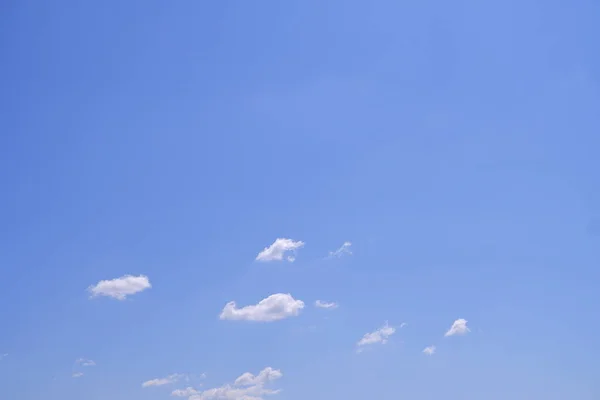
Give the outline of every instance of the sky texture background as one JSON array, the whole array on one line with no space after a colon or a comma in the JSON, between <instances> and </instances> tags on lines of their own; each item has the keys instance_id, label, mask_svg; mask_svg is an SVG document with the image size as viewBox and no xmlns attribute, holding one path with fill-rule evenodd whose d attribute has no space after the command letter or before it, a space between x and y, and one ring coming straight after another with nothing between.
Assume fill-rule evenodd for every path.
<instances>
[{"instance_id":1,"label":"sky texture background","mask_svg":"<svg viewBox=\"0 0 600 400\"><path fill-rule=\"evenodd\" d=\"M0 398L24 400L158 400L162 399L217 400L441 399L448 400L592 400L600 398L598 334L600 326L600 2L592 0L418 1L26 1L6 0L0 9Z\"/></svg>"}]
</instances>

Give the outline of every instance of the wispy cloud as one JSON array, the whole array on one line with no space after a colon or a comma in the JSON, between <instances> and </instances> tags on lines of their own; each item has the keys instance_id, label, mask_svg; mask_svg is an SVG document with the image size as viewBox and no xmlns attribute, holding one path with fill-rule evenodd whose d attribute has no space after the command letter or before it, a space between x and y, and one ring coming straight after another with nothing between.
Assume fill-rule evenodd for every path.
<instances>
[{"instance_id":1,"label":"wispy cloud","mask_svg":"<svg viewBox=\"0 0 600 400\"><path fill-rule=\"evenodd\" d=\"M258 376L251 373L247 372L243 374L236 379L234 383L235 386L249 386L260 385L270 381L276 380L282 377L282 374L280 370L276 370L270 367L268 367L259 372Z\"/></svg>"},{"instance_id":2,"label":"wispy cloud","mask_svg":"<svg viewBox=\"0 0 600 400\"><path fill-rule=\"evenodd\" d=\"M222 386L202 391L191 387L174 390L171 396L188 397L188 400L211 400L215 399L232 400L263 400L265 396L278 394L281 390L268 389L267 385L273 381L280 379L283 375L280 370L276 370L270 367L261 370L258 375L247 372L238 377L233 384L226 384Z\"/></svg>"},{"instance_id":3,"label":"wispy cloud","mask_svg":"<svg viewBox=\"0 0 600 400\"><path fill-rule=\"evenodd\" d=\"M86 359L84 358L80 358L76 360L75 363L84 367L89 367L96 366L96 365L95 361Z\"/></svg>"},{"instance_id":4,"label":"wispy cloud","mask_svg":"<svg viewBox=\"0 0 600 400\"><path fill-rule=\"evenodd\" d=\"M423 350L423 353L430 356L434 354L436 350L436 346L432 345L427 347Z\"/></svg>"},{"instance_id":5,"label":"wispy cloud","mask_svg":"<svg viewBox=\"0 0 600 400\"><path fill-rule=\"evenodd\" d=\"M455 320L450 329L446 332L444 336L447 337L457 335L464 335L470 332L470 330L467 326L467 320L463 319L458 319L456 320Z\"/></svg>"},{"instance_id":6,"label":"wispy cloud","mask_svg":"<svg viewBox=\"0 0 600 400\"><path fill-rule=\"evenodd\" d=\"M366 334L357 342L357 346L361 347L362 346L370 345L379 343L386 344L390 336L396 332L396 328L389 326L388 322L384 322L386 323L380 328L372 332Z\"/></svg>"},{"instance_id":7,"label":"wispy cloud","mask_svg":"<svg viewBox=\"0 0 600 400\"><path fill-rule=\"evenodd\" d=\"M341 247L334 251L330 251L328 257L329 258L339 258L343 256L344 255L352 255L352 253L351 249L352 243L348 241L347 241L343 243Z\"/></svg>"},{"instance_id":8,"label":"wispy cloud","mask_svg":"<svg viewBox=\"0 0 600 400\"><path fill-rule=\"evenodd\" d=\"M163 378L157 378L146 381L142 383L142 387L145 388L155 386L161 386L175 383L182 379L182 378L186 378L184 374L172 374L168 376Z\"/></svg>"},{"instance_id":9,"label":"wispy cloud","mask_svg":"<svg viewBox=\"0 0 600 400\"><path fill-rule=\"evenodd\" d=\"M188 397L200 394L199 390L196 389L192 387L186 387L188 388L180 389L176 389L172 391L171 396L178 397Z\"/></svg>"},{"instance_id":10,"label":"wispy cloud","mask_svg":"<svg viewBox=\"0 0 600 400\"><path fill-rule=\"evenodd\" d=\"M333 309L338 308L339 305L337 303L333 302L328 302L320 300L316 300L315 305L317 308L328 309Z\"/></svg>"},{"instance_id":11,"label":"wispy cloud","mask_svg":"<svg viewBox=\"0 0 600 400\"><path fill-rule=\"evenodd\" d=\"M138 276L125 275L119 278L108 280L103 280L94 285L88 287L88 291L90 292L92 297L103 296L111 297L120 300L125 300L129 296L143 291L152 287L147 276L142 275Z\"/></svg>"},{"instance_id":12,"label":"wispy cloud","mask_svg":"<svg viewBox=\"0 0 600 400\"><path fill-rule=\"evenodd\" d=\"M295 261L295 255L297 251L304 246L304 242L285 238L277 238L270 246L263 249L256 257L256 261L268 262L269 261L282 261L287 254L286 260L290 262Z\"/></svg>"},{"instance_id":13,"label":"wispy cloud","mask_svg":"<svg viewBox=\"0 0 600 400\"><path fill-rule=\"evenodd\" d=\"M297 316L304 307L304 302L293 298L290 294L278 293L269 296L261 301L257 304L238 308L235 302L233 301L226 304L220 315L220 319L225 320L240 320L253 321L272 322L290 317Z\"/></svg>"},{"instance_id":14,"label":"wispy cloud","mask_svg":"<svg viewBox=\"0 0 600 400\"><path fill-rule=\"evenodd\" d=\"M75 360L74 365L79 367L75 369L79 369L82 367L92 367L96 366L96 365L95 361L88 359L82 358L80 358ZM80 371L75 371L71 374L73 378L77 378L81 377L85 374L84 373Z\"/></svg>"}]
</instances>

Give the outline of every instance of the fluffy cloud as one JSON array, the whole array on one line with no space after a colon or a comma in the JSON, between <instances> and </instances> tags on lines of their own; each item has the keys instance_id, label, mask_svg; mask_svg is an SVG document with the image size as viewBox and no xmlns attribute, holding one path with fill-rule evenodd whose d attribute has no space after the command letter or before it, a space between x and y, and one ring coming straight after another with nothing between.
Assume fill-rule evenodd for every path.
<instances>
[{"instance_id":1,"label":"fluffy cloud","mask_svg":"<svg viewBox=\"0 0 600 400\"><path fill-rule=\"evenodd\" d=\"M387 343L389 337L397 331L394 327L390 327L387 322L382 326L382 327L370 333L366 333L360 341L358 341L357 346L362 346L374 344L379 343L383 344Z\"/></svg>"},{"instance_id":2,"label":"fluffy cloud","mask_svg":"<svg viewBox=\"0 0 600 400\"><path fill-rule=\"evenodd\" d=\"M228 384L215 388L202 391L189 387L189 388L177 390L172 392L173 396L188 397L188 400L210 400L214 399L223 400L263 400L264 396L277 394L281 391L266 388L267 384L282 377L281 371L267 367L255 375L247 372L243 374L235 380L233 384Z\"/></svg>"},{"instance_id":3,"label":"fluffy cloud","mask_svg":"<svg viewBox=\"0 0 600 400\"><path fill-rule=\"evenodd\" d=\"M137 276L126 275L122 277L110 280L103 280L94 285L89 287L88 290L91 294L92 297L101 296L106 296L115 298L119 300L125 300L127 296L140 292L147 289L151 288L150 282L147 276L142 275Z\"/></svg>"},{"instance_id":4,"label":"fluffy cloud","mask_svg":"<svg viewBox=\"0 0 600 400\"><path fill-rule=\"evenodd\" d=\"M278 370L275 370L271 367L267 367L261 371L258 375L254 375L251 373L247 372L243 374L235 380L234 385L237 386L245 386L262 385L270 381L276 380L282 377L282 373Z\"/></svg>"},{"instance_id":5,"label":"fluffy cloud","mask_svg":"<svg viewBox=\"0 0 600 400\"><path fill-rule=\"evenodd\" d=\"M430 356L434 354L436 350L436 346L432 346L434 345L426 347L423 351L423 353Z\"/></svg>"},{"instance_id":6,"label":"fluffy cloud","mask_svg":"<svg viewBox=\"0 0 600 400\"><path fill-rule=\"evenodd\" d=\"M76 360L76 364L80 365L84 367L89 367L96 366L96 365L95 361L82 358Z\"/></svg>"},{"instance_id":7,"label":"fluffy cloud","mask_svg":"<svg viewBox=\"0 0 600 400\"><path fill-rule=\"evenodd\" d=\"M338 304L334 302L328 302L320 300L318 300L315 302L315 306L318 308L329 309L334 309L338 307Z\"/></svg>"},{"instance_id":8,"label":"fluffy cloud","mask_svg":"<svg viewBox=\"0 0 600 400\"><path fill-rule=\"evenodd\" d=\"M81 372L74 372L72 375L73 378L78 378L83 376L84 374Z\"/></svg>"},{"instance_id":9,"label":"fluffy cloud","mask_svg":"<svg viewBox=\"0 0 600 400\"><path fill-rule=\"evenodd\" d=\"M146 381L142 383L142 387L146 388L147 387L157 386L161 386L174 383L178 381L185 376L182 374L173 374L163 378L158 378Z\"/></svg>"},{"instance_id":10,"label":"fluffy cloud","mask_svg":"<svg viewBox=\"0 0 600 400\"><path fill-rule=\"evenodd\" d=\"M455 320L450 329L446 332L444 336L447 337L455 335L464 335L471 331L470 330L467 326L467 320L463 319L458 319L456 320Z\"/></svg>"},{"instance_id":11,"label":"fluffy cloud","mask_svg":"<svg viewBox=\"0 0 600 400\"><path fill-rule=\"evenodd\" d=\"M330 251L329 254L329 258L339 258L346 254L348 255L352 255L351 246L352 246L351 242L348 242L348 241L343 243L341 247L334 251Z\"/></svg>"},{"instance_id":12,"label":"fluffy cloud","mask_svg":"<svg viewBox=\"0 0 600 400\"><path fill-rule=\"evenodd\" d=\"M289 294L278 293L269 296L255 305L251 305L240 308L237 308L236 303L233 301L226 304L220 315L220 319L225 320L240 320L270 322L275 321L298 315L300 311L304 308L304 302L300 300L296 300Z\"/></svg>"},{"instance_id":13,"label":"fluffy cloud","mask_svg":"<svg viewBox=\"0 0 600 400\"><path fill-rule=\"evenodd\" d=\"M277 238L274 243L269 246L265 248L257 255L256 260L265 262L270 261L282 261L284 257L287 253L287 260L292 263L295 259L295 255L296 251L304 246L304 242L300 241L295 241L291 239L281 238Z\"/></svg>"}]
</instances>

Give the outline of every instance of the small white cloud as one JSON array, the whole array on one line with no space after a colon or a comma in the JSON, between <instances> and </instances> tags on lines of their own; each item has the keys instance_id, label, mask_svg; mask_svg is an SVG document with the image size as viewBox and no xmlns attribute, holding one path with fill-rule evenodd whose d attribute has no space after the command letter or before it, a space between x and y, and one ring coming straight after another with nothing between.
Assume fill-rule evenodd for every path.
<instances>
[{"instance_id":1,"label":"small white cloud","mask_svg":"<svg viewBox=\"0 0 600 400\"><path fill-rule=\"evenodd\" d=\"M446 332L444 336L447 337L455 335L464 335L471 331L470 330L467 326L467 320L463 319L458 319L456 320L455 320L450 329Z\"/></svg>"},{"instance_id":2,"label":"small white cloud","mask_svg":"<svg viewBox=\"0 0 600 400\"><path fill-rule=\"evenodd\" d=\"M91 367L96 366L96 363L92 360L87 359L83 358L78 358L80 359L75 360L75 364L81 367ZM78 371L74 372L73 372L72 376L73 378L77 378L82 377L85 373Z\"/></svg>"},{"instance_id":3,"label":"small white cloud","mask_svg":"<svg viewBox=\"0 0 600 400\"><path fill-rule=\"evenodd\" d=\"M2 360L2 359L7 357L8 355L8 353L3 353L5 354L0 354L0 360Z\"/></svg>"},{"instance_id":4,"label":"small white cloud","mask_svg":"<svg viewBox=\"0 0 600 400\"><path fill-rule=\"evenodd\" d=\"M110 280L103 280L94 285L89 287L88 290L91 294L92 297L101 296L106 296L121 300L125 300L127 296L135 294L152 287L147 276L142 275L137 276L126 275L122 277Z\"/></svg>"},{"instance_id":5,"label":"small white cloud","mask_svg":"<svg viewBox=\"0 0 600 400\"><path fill-rule=\"evenodd\" d=\"M400 328L405 328L403 327L407 326L407 323L404 322L400 324Z\"/></svg>"},{"instance_id":6,"label":"small white cloud","mask_svg":"<svg viewBox=\"0 0 600 400\"><path fill-rule=\"evenodd\" d=\"M436 350L436 346L432 345L427 347L423 350L423 353L430 356L434 354Z\"/></svg>"},{"instance_id":7,"label":"small white cloud","mask_svg":"<svg viewBox=\"0 0 600 400\"><path fill-rule=\"evenodd\" d=\"M96 364L93 360L83 359L85 358L81 358L77 360L76 359L76 364L78 364L85 367L89 367L96 366Z\"/></svg>"},{"instance_id":8,"label":"small white cloud","mask_svg":"<svg viewBox=\"0 0 600 400\"><path fill-rule=\"evenodd\" d=\"M315 306L318 308L329 309L333 309L338 308L338 304L334 302L328 302L320 300L318 300L315 302Z\"/></svg>"},{"instance_id":9,"label":"small white cloud","mask_svg":"<svg viewBox=\"0 0 600 400\"><path fill-rule=\"evenodd\" d=\"M142 383L143 388L155 386L161 386L175 383L181 379L185 377L185 375L181 374L173 374L163 378L158 378L149 380Z\"/></svg>"},{"instance_id":10,"label":"small white cloud","mask_svg":"<svg viewBox=\"0 0 600 400\"><path fill-rule=\"evenodd\" d=\"M339 258L346 254L347 255L352 255L351 246L352 246L351 242L348 241L343 243L341 247L334 251L330 251L329 254L329 258Z\"/></svg>"},{"instance_id":11,"label":"small white cloud","mask_svg":"<svg viewBox=\"0 0 600 400\"><path fill-rule=\"evenodd\" d=\"M304 242L300 241L295 241L291 239L283 238L277 238L270 246L265 248L257 255L256 260L265 262L272 261L281 261L287 253L287 261L291 262L295 261L295 255L296 251L304 246ZM290 252L293 254L288 254Z\"/></svg>"},{"instance_id":12,"label":"small white cloud","mask_svg":"<svg viewBox=\"0 0 600 400\"><path fill-rule=\"evenodd\" d=\"M265 396L278 394L280 390L270 389L266 387L269 383L282 377L281 371L268 367L256 375L247 372L243 374L235 380L233 384L226 384L222 386L202 391L192 388L181 389L172 392L173 396L188 397L189 400L263 400Z\"/></svg>"},{"instance_id":13,"label":"small white cloud","mask_svg":"<svg viewBox=\"0 0 600 400\"><path fill-rule=\"evenodd\" d=\"M226 304L220 315L220 319L225 320L238 320L255 321L270 322L279 320L298 315L304 307L304 302L300 300L296 300L289 294L278 293L269 296L255 305L251 305L240 308L237 308L236 303L233 301Z\"/></svg>"},{"instance_id":14,"label":"small white cloud","mask_svg":"<svg viewBox=\"0 0 600 400\"><path fill-rule=\"evenodd\" d=\"M389 337L397 331L394 327L390 327L387 322L381 327L373 332L365 334L361 340L357 344L357 346L362 346L379 343L383 344L387 343Z\"/></svg>"}]
</instances>

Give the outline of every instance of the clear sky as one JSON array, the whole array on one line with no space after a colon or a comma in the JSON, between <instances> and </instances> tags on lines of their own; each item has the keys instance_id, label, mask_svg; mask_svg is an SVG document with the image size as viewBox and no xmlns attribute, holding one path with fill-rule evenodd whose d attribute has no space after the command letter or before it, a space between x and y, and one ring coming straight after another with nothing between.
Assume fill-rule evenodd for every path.
<instances>
[{"instance_id":1,"label":"clear sky","mask_svg":"<svg viewBox=\"0 0 600 400\"><path fill-rule=\"evenodd\" d=\"M600 2L595 0L411 1L27 1L5 0L0 9L0 398L26 400L158 400L162 399L217 400L443 399L448 400L594 400L600 398L598 334L600 327Z\"/></svg>"}]
</instances>

